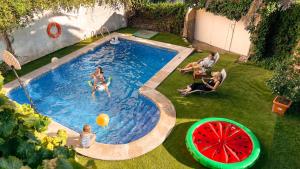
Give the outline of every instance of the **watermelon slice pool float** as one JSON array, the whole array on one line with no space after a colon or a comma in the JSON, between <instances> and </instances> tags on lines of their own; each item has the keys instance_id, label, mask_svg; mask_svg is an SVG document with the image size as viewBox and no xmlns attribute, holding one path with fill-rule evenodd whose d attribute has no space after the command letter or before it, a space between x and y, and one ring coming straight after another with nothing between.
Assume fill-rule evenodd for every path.
<instances>
[{"instance_id":1,"label":"watermelon slice pool float","mask_svg":"<svg viewBox=\"0 0 300 169\"><path fill-rule=\"evenodd\" d=\"M259 142L256 137L249 129L242 125L232 120L227 119L223 118L206 118L197 122L191 126L187 133L186 138L186 145L189 151L196 160L203 165L209 168L224 169L245 169L251 167L255 163L259 156L260 152L260 147Z\"/></svg>"}]
</instances>

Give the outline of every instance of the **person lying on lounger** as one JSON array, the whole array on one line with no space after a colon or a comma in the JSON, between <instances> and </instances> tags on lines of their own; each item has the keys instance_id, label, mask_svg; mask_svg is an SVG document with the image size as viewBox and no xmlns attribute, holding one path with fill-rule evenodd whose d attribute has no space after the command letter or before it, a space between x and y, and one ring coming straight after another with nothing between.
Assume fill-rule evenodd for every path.
<instances>
[{"instance_id":1,"label":"person lying on lounger","mask_svg":"<svg viewBox=\"0 0 300 169\"><path fill-rule=\"evenodd\" d=\"M222 74L219 72L214 72L213 74L212 72L212 77L206 80L202 79L202 83L194 83L189 85L184 89L178 89L178 92L183 95L186 95L194 91L212 91L216 90L221 83L222 79Z\"/></svg>"},{"instance_id":2,"label":"person lying on lounger","mask_svg":"<svg viewBox=\"0 0 300 169\"><path fill-rule=\"evenodd\" d=\"M205 73L207 68L211 67L215 62L214 54L215 55L212 51L208 56L203 59L201 59L196 62L192 62L187 65L183 68L178 68L178 69L181 73L185 73L189 72L194 71L194 74L198 74L200 75L201 73Z\"/></svg>"}]
</instances>

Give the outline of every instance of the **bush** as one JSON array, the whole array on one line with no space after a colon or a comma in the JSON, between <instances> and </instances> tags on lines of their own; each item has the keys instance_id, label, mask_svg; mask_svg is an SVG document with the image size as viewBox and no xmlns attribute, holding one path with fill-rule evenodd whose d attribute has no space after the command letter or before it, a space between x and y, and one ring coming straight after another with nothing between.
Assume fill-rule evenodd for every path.
<instances>
[{"instance_id":1,"label":"bush","mask_svg":"<svg viewBox=\"0 0 300 169\"><path fill-rule=\"evenodd\" d=\"M252 41L254 45L254 52L251 58L257 63L269 69L275 69L282 61L292 59L292 50L297 44L300 38L300 4L295 4L288 9L284 11L271 4L270 7L263 10L262 13L262 19L254 32L255 36L252 36Z\"/></svg>"},{"instance_id":2,"label":"bush","mask_svg":"<svg viewBox=\"0 0 300 169\"><path fill-rule=\"evenodd\" d=\"M0 169L9 169L20 168L20 166L25 165L35 168L42 164L43 160L57 158L64 158L62 159L74 158L75 154L74 151L67 147L65 147L67 136L65 131L59 130L57 136L51 137L47 136L44 132L47 128L51 120L47 117L37 113L28 105L20 105L8 99L5 95L1 93L0 96L0 162ZM3 82L3 78L0 74L0 89L2 88Z\"/></svg>"},{"instance_id":3,"label":"bush","mask_svg":"<svg viewBox=\"0 0 300 169\"><path fill-rule=\"evenodd\" d=\"M242 16L246 15L251 5L252 1L253 0L238 0L240 1L232 0L222 1L214 0L209 2L207 6L207 0L202 0L196 1L192 0L188 0L188 4L189 2L190 6L200 8L204 8L208 11L214 13L214 14L224 16L228 18L229 19L238 21L239 20L240 20Z\"/></svg>"},{"instance_id":4,"label":"bush","mask_svg":"<svg viewBox=\"0 0 300 169\"><path fill-rule=\"evenodd\" d=\"M183 3L152 3L142 2L140 3L135 5L134 11L134 15L130 17L129 16L128 22L130 26L135 27L146 29L149 29L162 32L168 32L177 34L181 34L184 26L184 20L187 10L187 6Z\"/></svg>"},{"instance_id":5,"label":"bush","mask_svg":"<svg viewBox=\"0 0 300 169\"><path fill-rule=\"evenodd\" d=\"M280 66L277 67L273 76L267 83L270 87L273 93L279 95L284 96L290 99L295 102L300 102L300 75L294 71L292 62L287 63L283 62Z\"/></svg>"}]
</instances>

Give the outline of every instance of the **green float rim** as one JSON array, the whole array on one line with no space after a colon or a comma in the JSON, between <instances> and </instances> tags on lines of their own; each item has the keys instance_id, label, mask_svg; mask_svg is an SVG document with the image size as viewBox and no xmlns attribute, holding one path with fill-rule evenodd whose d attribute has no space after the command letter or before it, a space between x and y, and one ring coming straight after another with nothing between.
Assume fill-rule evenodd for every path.
<instances>
[{"instance_id":1,"label":"green float rim","mask_svg":"<svg viewBox=\"0 0 300 169\"><path fill-rule=\"evenodd\" d=\"M251 132L251 130L241 124L229 119L223 118L215 118L211 117L213 118L206 118L199 121L193 124L189 129L187 133L185 141L187 147L189 151L196 160L200 163L206 167L210 168L219 169L245 169L249 168L254 165L258 158L259 158L260 152L260 145L258 140L255 135ZM213 121L221 121L231 123L239 127L245 131L249 136L253 144L253 147L252 152L247 158L242 161L234 163L226 163L218 162L208 158L199 152L193 141L193 134L195 130L196 129L201 125L208 122L212 122Z\"/></svg>"}]
</instances>

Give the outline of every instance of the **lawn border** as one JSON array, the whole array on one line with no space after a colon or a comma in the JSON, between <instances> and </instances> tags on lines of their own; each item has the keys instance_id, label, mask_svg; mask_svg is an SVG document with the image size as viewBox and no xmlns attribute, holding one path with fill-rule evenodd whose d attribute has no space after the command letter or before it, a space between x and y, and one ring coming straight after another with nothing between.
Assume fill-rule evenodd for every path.
<instances>
[{"instance_id":1,"label":"lawn border","mask_svg":"<svg viewBox=\"0 0 300 169\"><path fill-rule=\"evenodd\" d=\"M88 149L79 148L78 143L78 139L79 133L76 132L54 121L49 125L47 132L50 135L55 134L59 128L67 131L68 135L68 145L75 147L76 152L85 156L96 159L109 160L122 160L131 159L142 155L154 149L163 143L174 127L176 122L176 112L174 107L170 100L155 89L160 85L160 83L172 73L180 63L190 55L195 50L192 48L188 48L151 40L139 38L130 35L126 35L119 33L113 33L86 46L59 59L58 62L48 64L32 72L21 77L22 80L26 83L42 74L52 70L92 50L98 46L108 41L115 36L125 39L134 41L145 44L169 49L177 51L179 53L139 89L140 94L145 96L154 102L160 111L160 118L156 126L148 134L141 138L127 144L108 144L96 143ZM4 90L7 92L19 86L17 80L15 80L4 85Z\"/></svg>"}]
</instances>

